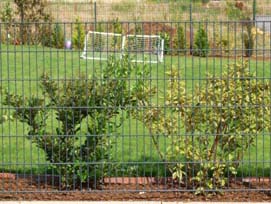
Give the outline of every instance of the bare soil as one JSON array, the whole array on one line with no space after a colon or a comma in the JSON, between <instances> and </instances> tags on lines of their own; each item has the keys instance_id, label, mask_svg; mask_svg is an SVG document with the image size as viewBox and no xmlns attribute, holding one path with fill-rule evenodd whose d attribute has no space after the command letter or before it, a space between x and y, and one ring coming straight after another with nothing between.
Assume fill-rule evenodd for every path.
<instances>
[{"instance_id":1,"label":"bare soil","mask_svg":"<svg viewBox=\"0 0 271 204\"><path fill-rule=\"evenodd\" d=\"M263 201L271 201L271 192L267 190L270 189L270 179L261 180L257 179L249 179L241 181L236 180L230 183L227 190L232 192L227 192L208 195L196 195L191 192L181 192L186 190L186 188L180 185L176 185L168 180L163 179L159 181L153 178L106 178L103 185L96 186L94 191L91 187L78 186L77 188L69 189L61 189L58 182L53 183L46 182L40 178L38 183L35 178L31 177L26 178L16 177L9 175L0 175L0 200L74 200L82 200L105 201L111 200L114 201L140 200L179 201L237 201L241 202L254 201L262 202Z\"/></svg>"}]
</instances>

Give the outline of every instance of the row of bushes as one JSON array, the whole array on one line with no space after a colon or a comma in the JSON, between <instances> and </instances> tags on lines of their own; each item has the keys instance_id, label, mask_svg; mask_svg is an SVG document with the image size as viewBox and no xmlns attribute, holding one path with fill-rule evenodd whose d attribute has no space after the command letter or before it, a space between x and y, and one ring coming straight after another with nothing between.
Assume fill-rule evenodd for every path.
<instances>
[{"instance_id":1,"label":"row of bushes","mask_svg":"<svg viewBox=\"0 0 271 204\"><path fill-rule=\"evenodd\" d=\"M174 179L181 183L185 181L188 187L195 188L199 194L208 190L215 190L225 187L230 177L236 175L239 164L246 152L254 142L255 136L263 131L271 131L270 84L263 80L259 81L254 74L250 73L246 61L230 65L222 75L217 77L210 74L195 90L192 95L186 87L185 81L181 80L179 70L172 69L168 74L170 79L167 84L165 101L163 105L153 103L152 96L163 91L151 86L150 72L147 66L136 66L127 56L120 60L111 58L102 70L101 78L89 77L81 75L76 79L61 82L51 79L49 75L43 74L40 80L41 86L44 96L40 97L34 96L28 98L24 96L3 91L4 105L15 109L11 116L3 116L0 122L8 120L17 120L28 125L29 129L27 138L45 152L47 159L56 173L61 176L63 186L69 187L76 181L85 182L92 179L97 181L107 174L107 168L111 160L112 145L111 136L117 133L118 128L122 126L125 118L119 116L126 113L128 118L133 118L140 121L148 130L160 158L165 164ZM171 143L164 152L159 141L161 137L170 138ZM50 126L53 120L59 125L54 129ZM129 80L136 74L134 84ZM102 165L103 171L97 169Z\"/></svg>"},{"instance_id":2,"label":"row of bushes","mask_svg":"<svg viewBox=\"0 0 271 204\"><path fill-rule=\"evenodd\" d=\"M193 37L193 43L191 52L187 44L185 35L184 30L182 26L178 26L176 36L171 36L165 32L159 33L164 40L165 44L165 54L169 54L174 55L180 53L185 54L189 50L192 55L196 56L205 57L209 54L212 49L216 50L222 50L223 54L229 52L229 50L233 49L232 44L228 38L224 38L220 36L215 33L214 41L211 44L208 38L208 34L206 30L203 25L200 25L197 31ZM242 32L241 40L242 40L244 47L244 54L246 57L250 57L253 55L253 51L255 44L255 40L257 35L262 33L262 31L257 30L253 25L252 21L247 20L242 23L242 27L245 29Z\"/></svg>"},{"instance_id":3,"label":"row of bushes","mask_svg":"<svg viewBox=\"0 0 271 204\"><path fill-rule=\"evenodd\" d=\"M59 48L64 48L66 36L61 25L57 23L53 23L53 18L50 14L46 9L47 4L45 0L14 0L15 9L11 5L8 1L2 11L0 11L0 19L4 26L3 29L1 26L1 34L0 39L2 43L17 44L40 44L44 46ZM72 42L73 48L78 49L82 49L84 45L85 29L79 18L77 18L74 24L72 32L73 34L72 38Z\"/></svg>"}]
</instances>

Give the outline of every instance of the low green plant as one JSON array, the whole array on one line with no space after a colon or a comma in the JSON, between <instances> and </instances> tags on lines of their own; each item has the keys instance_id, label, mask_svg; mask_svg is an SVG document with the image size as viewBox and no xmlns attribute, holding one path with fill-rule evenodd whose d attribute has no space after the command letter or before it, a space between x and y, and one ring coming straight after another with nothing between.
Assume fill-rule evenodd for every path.
<instances>
[{"instance_id":1,"label":"low green plant","mask_svg":"<svg viewBox=\"0 0 271 204\"><path fill-rule=\"evenodd\" d=\"M237 169L247 151L254 143L256 135L262 132L271 130L271 109L269 105L271 101L269 96L270 90L270 83L266 80L259 81L255 74L250 73L247 62L242 62L229 65L219 77L209 74L204 82L193 91L193 95L187 91L185 81L181 81L180 75L179 71L174 69L169 72L169 85L165 100L166 106L159 106L148 101L142 105L142 112L135 113L134 117L140 120L149 130L155 147L161 159L167 163L168 168L172 174L173 178L179 181L180 183L185 182L188 187L195 188L197 193L204 193L210 190L216 191L226 186L229 181L229 176L237 174ZM168 146L167 151L162 151L159 144L159 137L167 137L172 141Z\"/></svg>"},{"instance_id":2,"label":"low green plant","mask_svg":"<svg viewBox=\"0 0 271 204\"><path fill-rule=\"evenodd\" d=\"M77 18L74 26L73 36L72 40L72 44L73 48L80 50L82 50L84 47L85 33L83 24L81 23L79 18Z\"/></svg>"},{"instance_id":3,"label":"low green plant","mask_svg":"<svg viewBox=\"0 0 271 204\"><path fill-rule=\"evenodd\" d=\"M135 66L129 61L127 56L123 56L122 60L118 60L111 58L101 74L101 78L80 76L76 79L72 79L65 81L58 81L51 79L48 74L43 74L40 80L43 97L32 96L28 98L24 96L5 92L5 105L14 108L13 116L17 120L28 125L28 131L27 138L43 150L52 168L61 178L63 186L69 188L74 183L81 182L85 182L91 179L97 181L106 174L107 165L106 161L110 160L110 151L112 144L110 136L117 134L117 128L122 125L123 119L116 119L120 112L134 104L137 96L143 93L137 93L138 88L134 87L130 92L129 80L131 71ZM59 124L55 127L49 124Z\"/></svg>"},{"instance_id":4,"label":"low green plant","mask_svg":"<svg viewBox=\"0 0 271 204\"><path fill-rule=\"evenodd\" d=\"M193 54L195 56L206 57L208 55L209 51L209 44L208 37L207 33L203 27L204 26L200 26L198 30L195 35L195 38Z\"/></svg>"}]
</instances>

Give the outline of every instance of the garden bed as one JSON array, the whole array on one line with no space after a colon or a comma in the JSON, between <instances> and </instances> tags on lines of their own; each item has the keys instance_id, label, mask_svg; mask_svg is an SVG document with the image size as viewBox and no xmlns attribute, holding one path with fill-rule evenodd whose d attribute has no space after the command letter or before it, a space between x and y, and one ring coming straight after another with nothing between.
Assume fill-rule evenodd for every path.
<instances>
[{"instance_id":1,"label":"garden bed","mask_svg":"<svg viewBox=\"0 0 271 204\"><path fill-rule=\"evenodd\" d=\"M266 190L270 187L270 178L263 179L247 178L242 180L240 179L236 179L229 183L229 188L224 190L225 192L207 196L201 195L196 195L191 192L186 192L186 187L175 183L170 178L158 179L151 177L123 177L105 178L103 185L96 186L95 191L93 188L84 186L78 186L77 188L67 189L60 189L60 184L56 181L54 185L48 183L53 179L57 180L57 177L47 176L17 176L10 174L0 174L1 182L1 187L0 200L97 200L95 201L104 200L157 200L174 201L178 200L183 201L271 201L271 192Z\"/></svg>"}]
</instances>

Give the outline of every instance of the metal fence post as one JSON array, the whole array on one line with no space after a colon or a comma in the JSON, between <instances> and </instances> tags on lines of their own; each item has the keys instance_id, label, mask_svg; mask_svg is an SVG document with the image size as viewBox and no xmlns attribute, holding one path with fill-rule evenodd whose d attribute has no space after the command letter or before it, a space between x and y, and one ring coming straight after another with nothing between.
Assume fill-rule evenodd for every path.
<instances>
[{"instance_id":1,"label":"metal fence post","mask_svg":"<svg viewBox=\"0 0 271 204\"><path fill-rule=\"evenodd\" d=\"M190 53L192 56L193 52L193 31L192 16L192 0L190 0Z\"/></svg>"},{"instance_id":2,"label":"metal fence post","mask_svg":"<svg viewBox=\"0 0 271 204\"><path fill-rule=\"evenodd\" d=\"M253 20L255 24L256 16L256 0L253 0Z\"/></svg>"},{"instance_id":3,"label":"metal fence post","mask_svg":"<svg viewBox=\"0 0 271 204\"><path fill-rule=\"evenodd\" d=\"M97 9L96 0L94 2L94 30L96 31L97 17Z\"/></svg>"}]
</instances>

